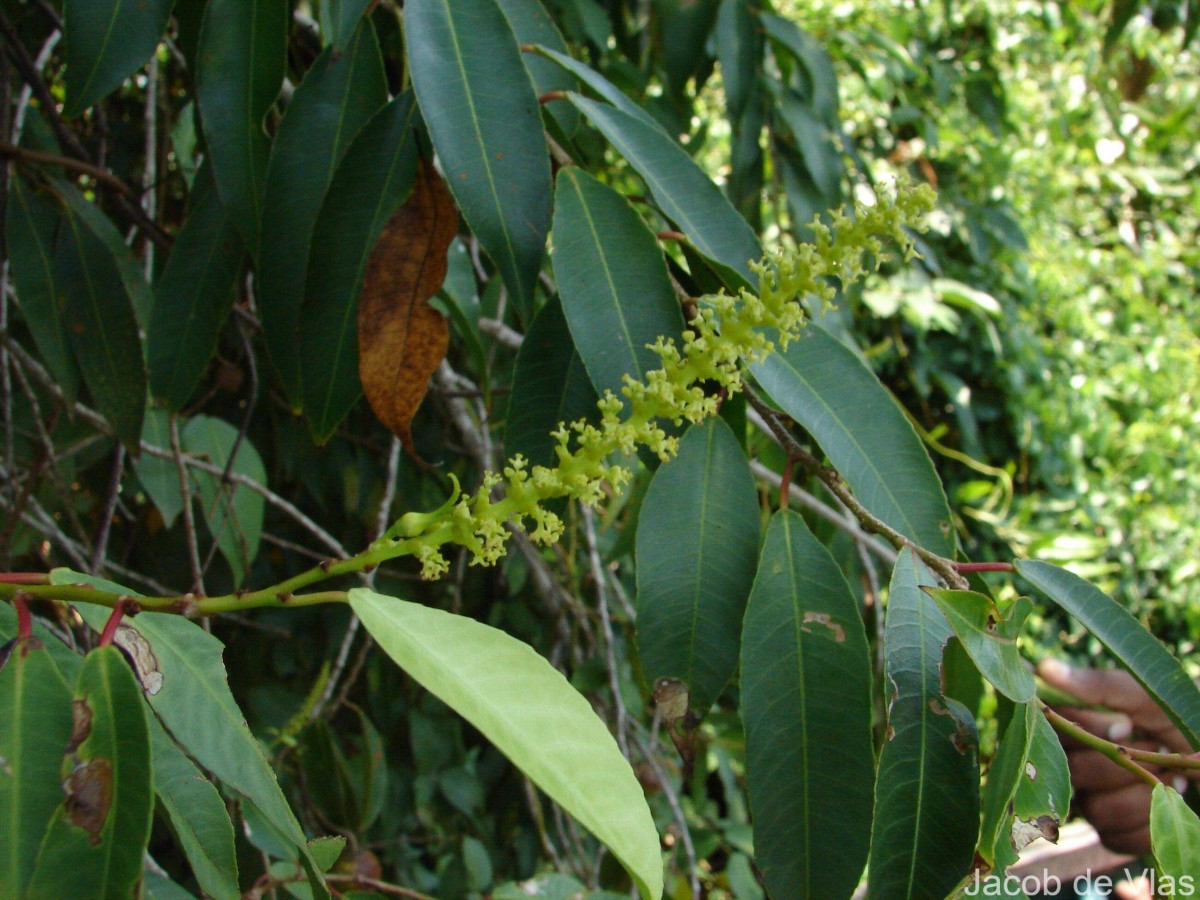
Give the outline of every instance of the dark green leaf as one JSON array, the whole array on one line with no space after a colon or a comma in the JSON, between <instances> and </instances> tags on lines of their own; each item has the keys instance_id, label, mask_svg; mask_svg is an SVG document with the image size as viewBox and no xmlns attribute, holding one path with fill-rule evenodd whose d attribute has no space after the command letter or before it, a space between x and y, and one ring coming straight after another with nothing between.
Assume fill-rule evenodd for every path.
<instances>
[{"instance_id":1,"label":"dark green leaf","mask_svg":"<svg viewBox=\"0 0 1200 900\"><path fill-rule=\"evenodd\" d=\"M943 648L952 635L948 622L919 586L937 581L910 550L905 549L897 560L889 587L885 636L885 691L888 702L887 737L879 757L868 886L871 897L903 897L918 900L942 900L970 868L979 825L978 747L973 718L965 709L943 695L940 682Z\"/></svg>"},{"instance_id":2,"label":"dark green leaf","mask_svg":"<svg viewBox=\"0 0 1200 900\"><path fill-rule=\"evenodd\" d=\"M79 374L64 325L63 310L65 303L56 283L54 264L55 247L62 214L57 204L28 186L19 177L11 181L6 220L8 257L21 311L45 365L70 402L74 400L78 389Z\"/></svg>"},{"instance_id":3,"label":"dark green leaf","mask_svg":"<svg viewBox=\"0 0 1200 900\"><path fill-rule=\"evenodd\" d=\"M62 795L60 771L65 748L72 731L72 705L70 689L41 639L35 637L16 643L0 671L0 760L0 869L0 899L11 900L25 896L25 886L32 875L39 846Z\"/></svg>"},{"instance_id":4,"label":"dark green leaf","mask_svg":"<svg viewBox=\"0 0 1200 900\"><path fill-rule=\"evenodd\" d=\"M187 858L197 882L206 895L218 899L237 900L240 896L233 827L223 799L215 787L167 734L154 715L148 717L153 755L154 786L176 837Z\"/></svg>"},{"instance_id":5,"label":"dark green leaf","mask_svg":"<svg viewBox=\"0 0 1200 900\"><path fill-rule=\"evenodd\" d=\"M568 53L567 45L553 19L540 0L498 0L499 5L512 30L519 45L542 45L562 54ZM523 60L531 76L535 90L539 97L552 91L578 90L577 79L553 62L540 56L523 51ZM567 137L573 137L580 124L579 112L564 100L548 103L546 107Z\"/></svg>"},{"instance_id":6,"label":"dark green leaf","mask_svg":"<svg viewBox=\"0 0 1200 900\"><path fill-rule=\"evenodd\" d=\"M954 539L948 504L928 453L893 397L860 359L828 332L814 324L785 351L773 353L766 360L751 367L754 376L780 407L808 430L866 508L890 526L921 545L943 555L954 555Z\"/></svg>"},{"instance_id":7,"label":"dark green leaf","mask_svg":"<svg viewBox=\"0 0 1200 900\"><path fill-rule=\"evenodd\" d=\"M554 451L556 441L552 434L560 424L585 418L594 423L598 421L597 396L573 341L559 299L555 296L540 310L525 337L517 357L505 431L505 448L510 455L522 454L533 465L555 466L558 461Z\"/></svg>"},{"instance_id":8,"label":"dark green leaf","mask_svg":"<svg viewBox=\"0 0 1200 900\"><path fill-rule=\"evenodd\" d=\"M309 266L303 304L299 314L300 364L304 408L316 442L324 443L362 392L358 369L357 302L368 259L384 226L410 193L416 177L417 151L415 134L416 108L411 93L405 93L380 110L355 138L333 178L314 225L312 245L321 255Z\"/></svg>"},{"instance_id":9,"label":"dark green leaf","mask_svg":"<svg viewBox=\"0 0 1200 900\"><path fill-rule=\"evenodd\" d=\"M970 591L957 591L926 588L942 611L964 648L983 676L1000 692L1015 702L1022 703L1032 700L1036 692L1034 677L1020 653L1015 641L1025 620L1032 608L1032 603L1026 598L1020 598L1012 604L1006 617L990 597Z\"/></svg>"},{"instance_id":10,"label":"dark green leaf","mask_svg":"<svg viewBox=\"0 0 1200 900\"><path fill-rule=\"evenodd\" d=\"M607 728L586 699L531 647L490 626L436 609L359 589L349 591L350 605L382 649L414 679L471 723L547 794L599 838L625 866L641 890L643 900L658 900L663 888L658 836L641 788Z\"/></svg>"},{"instance_id":11,"label":"dark green leaf","mask_svg":"<svg viewBox=\"0 0 1200 900\"><path fill-rule=\"evenodd\" d=\"M183 497L178 469L174 460L143 453L133 463L134 470L143 487L162 517L165 527L170 528L183 508ZM143 424L142 441L160 448L170 449L171 445L169 428L170 416L166 412L151 407L147 409Z\"/></svg>"},{"instance_id":12,"label":"dark green leaf","mask_svg":"<svg viewBox=\"0 0 1200 900\"><path fill-rule=\"evenodd\" d=\"M66 102L63 113L68 118L76 116L116 88L151 56L161 39L174 0L66 0L63 12L63 27L66 46Z\"/></svg>"},{"instance_id":13,"label":"dark green leaf","mask_svg":"<svg viewBox=\"0 0 1200 900\"><path fill-rule=\"evenodd\" d=\"M637 643L645 679L651 685L663 676L680 680L689 688L689 707L699 716L705 715L737 668L742 620L756 570L759 529L757 493L746 457L729 427L718 417L690 427L680 443L678 456L657 470L648 489L637 525Z\"/></svg>"},{"instance_id":14,"label":"dark green leaf","mask_svg":"<svg viewBox=\"0 0 1200 900\"><path fill-rule=\"evenodd\" d=\"M1012 858L1010 838L1013 824L1013 801L1023 776L1031 744L1035 734L1037 711L1034 703L1018 703L988 769L982 796L982 818L977 853L989 866L998 865L1001 872Z\"/></svg>"},{"instance_id":15,"label":"dark green leaf","mask_svg":"<svg viewBox=\"0 0 1200 900\"><path fill-rule=\"evenodd\" d=\"M263 323L263 334L270 356L294 408L302 402L299 324L308 270L324 263L319 254L326 248L313 242L315 225L336 167L359 130L387 100L386 80L378 44L371 21L364 19L344 52L328 47L315 61L296 90L282 120L272 148L263 199L262 249L258 259L258 307Z\"/></svg>"},{"instance_id":16,"label":"dark green leaf","mask_svg":"<svg viewBox=\"0 0 1200 900\"><path fill-rule=\"evenodd\" d=\"M704 255L731 268L744 278L754 283L748 263L761 257L761 249L753 232L716 186L679 145L659 129L615 107L572 94L571 100L603 134L645 180L656 202L665 215L678 226Z\"/></svg>"},{"instance_id":17,"label":"dark green leaf","mask_svg":"<svg viewBox=\"0 0 1200 900\"><path fill-rule=\"evenodd\" d=\"M734 124L743 117L752 94L756 92L762 60L762 42L749 0L722 0L719 11L716 32L717 51L725 93L725 100L729 121Z\"/></svg>"},{"instance_id":18,"label":"dark green leaf","mask_svg":"<svg viewBox=\"0 0 1200 900\"><path fill-rule=\"evenodd\" d=\"M155 297L147 337L149 379L153 394L171 411L177 411L187 403L214 354L220 332L231 310L245 254L229 210L224 206L212 181L210 164L201 168L194 185L189 212L155 287Z\"/></svg>"},{"instance_id":19,"label":"dark green leaf","mask_svg":"<svg viewBox=\"0 0 1200 900\"><path fill-rule=\"evenodd\" d=\"M530 322L534 309L534 294L550 223L551 207L550 165L538 103L513 32L495 0L412 0L404 7L410 71L420 107L450 187L468 225L498 267L523 319Z\"/></svg>"},{"instance_id":20,"label":"dark green leaf","mask_svg":"<svg viewBox=\"0 0 1200 900\"><path fill-rule=\"evenodd\" d=\"M284 77L290 10L289 0L208 0L198 42L196 76L196 95L218 191L252 256L257 257L262 216L262 198L271 143L263 127L264 117L275 101Z\"/></svg>"},{"instance_id":21,"label":"dark green leaf","mask_svg":"<svg viewBox=\"0 0 1200 900\"><path fill-rule=\"evenodd\" d=\"M567 167L558 172L553 233L555 273L564 311L580 355L599 395L611 391L619 397L625 375L644 382L646 373L661 368L661 359L647 346L663 335L681 343L684 322L658 243L638 215L617 192L576 167Z\"/></svg>"},{"instance_id":22,"label":"dark green leaf","mask_svg":"<svg viewBox=\"0 0 1200 900\"><path fill-rule=\"evenodd\" d=\"M1155 859L1158 865L1157 882L1162 896L1184 896L1189 885L1194 889L1200 882L1200 820L1178 792L1162 783L1153 789L1150 818L1151 838ZM1173 879L1169 884L1165 879Z\"/></svg>"},{"instance_id":23,"label":"dark green leaf","mask_svg":"<svg viewBox=\"0 0 1200 900\"><path fill-rule=\"evenodd\" d=\"M233 573L235 583L240 585L244 580L257 554L262 531L264 498L243 485L221 483L219 476L197 470L192 475L202 507L202 512L209 529ZM266 471L260 457L248 439L238 440L238 430L224 420L200 415L190 420L181 432L181 443L186 452L199 456L224 470L235 447L237 451L231 470L265 485L267 481Z\"/></svg>"},{"instance_id":24,"label":"dark green leaf","mask_svg":"<svg viewBox=\"0 0 1200 900\"><path fill-rule=\"evenodd\" d=\"M1099 589L1070 572L1041 561L1017 561L1016 566L1018 573L1044 592L1048 597L1080 621L1134 676L1182 732L1194 749L1200 750L1200 692L1175 658L1125 610Z\"/></svg>"},{"instance_id":25,"label":"dark green leaf","mask_svg":"<svg viewBox=\"0 0 1200 900\"><path fill-rule=\"evenodd\" d=\"M74 725L67 751L71 760L62 789L66 796L58 807L42 845L28 890L29 897L136 897L152 822L153 798L149 736L140 687L122 653L110 645L89 652L79 672L74 694Z\"/></svg>"},{"instance_id":26,"label":"dark green leaf","mask_svg":"<svg viewBox=\"0 0 1200 900\"><path fill-rule=\"evenodd\" d=\"M577 78L608 102L645 124L661 131L662 127L650 114L602 75L589 66L568 55L565 49L539 46L533 49L537 54L550 60Z\"/></svg>"},{"instance_id":27,"label":"dark green leaf","mask_svg":"<svg viewBox=\"0 0 1200 900\"><path fill-rule=\"evenodd\" d=\"M767 34L785 47L800 66L805 98L821 120L831 127L837 124L839 109L838 86L835 67L829 55L814 37L786 19L769 13L762 13L760 20Z\"/></svg>"},{"instance_id":28,"label":"dark green leaf","mask_svg":"<svg viewBox=\"0 0 1200 900\"><path fill-rule=\"evenodd\" d=\"M769 895L781 898L847 897L853 892L866 862L869 845L874 769L871 729L871 669L864 629L855 598L828 550L813 537L798 514L782 509L771 520L746 612L741 653L741 712L746 731L747 788L753 817L755 854Z\"/></svg>"},{"instance_id":29,"label":"dark green leaf","mask_svg":"<svg viewBox=\"0 0 1200 900\"><path fill-rule=\"evenodd\" d=\"M826 206L834 205L841 194L841 183L844 167L831 133L828 128L815 113L790 91L785 89L778 98L780 114L792 136L812 183L821 196L827 200Z\"/></svg>"},{"instance_id":30,"label":"dark green leaf","mask_svg":"<svg viewBox=\"0 0 1200 900\"><path fill-rule=\"evenodd\" d=\"M1057 844L1060 827L1068 812L1072 789L1066 756L1059 738L1040 709L1035 708L1032 731L1028 752L1013 800L1012 815L1008 847L997 847L997 860L1004 859L1006 866L1016 862L1019 853L1032 842L1040 838Z\"/></svg>"},{"instance_id":31,"label":"dark green leaf","mask_svg":"<svg viewBox=\"0 0 1200 900\"><path fill-rule=\"evenodd\" d=\"M719 0L654 0L652 21L657 30L668 90L675 96L684 96L688 82L708 59L706 43L717 14Z\"/></svg>"},{"instance_id":32,"label":"dark green leaf","mask_svg":"<svg viewBox=\"0 0 1200 900\"><path fill-rule=\"evenodd\" d=\"M372 0L322 0L319 7L320 13L320 28L323 41L328 46L332 46L339 51L344 50L351 40L359 21Z\"/></svg>"},{"instance_id":33,"label":"dark green leaf","mask_svg":"<svg viewBox=\"0 0 1200 900\"><path fill-rule=\"evenodd\" d=\"M146 378L138 327L131 303L116 262L105 242L98 237L74 208L68 205L60 227L55 255L55 274L63 295L64 323L84 380L100 413L109 421L122 443L136 454L138 450L146 399Z\"/></svg>"}]
</instances>

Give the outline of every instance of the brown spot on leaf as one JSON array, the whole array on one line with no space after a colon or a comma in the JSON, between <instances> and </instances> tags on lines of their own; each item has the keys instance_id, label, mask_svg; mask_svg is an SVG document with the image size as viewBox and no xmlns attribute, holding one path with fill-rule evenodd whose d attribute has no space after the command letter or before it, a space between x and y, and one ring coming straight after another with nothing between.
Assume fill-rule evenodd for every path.
<instances>
[{"instance_id":1,"label":"brown spot on leaf","mask_svg":"<svg viewBox=\"0 0 1200 900\"><path fill-rule=\"evenodd\" d=\"M807 633L812 633L806 626L813 623L823 625L831 631L835 642L840 643L844 642L845 638L845 631L841 624L835 622L829 614L812 611L809 611L804 613L801 630Z\"/></svg>"},{"instance_id":2,"label":"brown spot on leaf","mask_svg":"<svg viewBox=\"0 0 1200 900\"><path fill-rule=\"evenodd\" d=\"M156 653L141 632L132 626L122 623L114 636L114 643L126 654L145 693L152 696L159 693L163 687L164 679Z\"/></svg>"},{"instance_id":3,"label":"brown spot on leaf","mask_svg":"<svg viewBox=\"0 0 1200 900\"><path fill-rule=\"evenodd\" d=\"M670 724L684 717L687 713L689 701L689 690L685 683L677 679L666 677L658 678L653 687L653 695L656 707L665 723Z\"/></svg>"},{"instance_id":4,"label":"brown spot on leaf","mask_svg":"<svg viewBox=\"0 0 1200 900\"><path fill-rule=\"evenodd\" d=\"M72 716L72 731L65 753L74 753L78 748L90 735L92 722L92 713L85 699L75 699L73 703Z\"/></svg>"},{"instance_id":5,"label":"brown spot on leaf","mask_svg":"<svg viewBox=\"0 0 1200 900\"><path fill-rule=\"evenodd\" d=\"M422 162L410 197L385 226L368 261L358 309L359 372L365 395L375 415L402 441L407 450L415 456L411 435L411 422L426 393L429 379L447 353L449 332L445 318L426 302L439 290L447 270L447 251L458 230L457 210L445 184L429 162Z\"/></svg>"},{"instance_id":6,"label":"brown spot on leaf","mask_svg":"<svg viewBox=\"0 0 1200 900\"><path fill-rule=\"evenodd\" d=\"M950 711L940 698L932 696L928 702L929 709L936 715L950 715Z\"/></svg>"},{"instance_id":7,"label":"brown spot on leaf","mask_svg":"<svg viewBox=\"0 0 1200 900\"><path fill-rule=\"evenodd\" d=\"M111 765L107 759L98 757L74 768L63 787L66 793L65 808L67 817L71 824L84 829L88 834L90 844L94 846L101 842L101 834L112 803L113 791L113 775Z\"/></svg>"}]
</instances>

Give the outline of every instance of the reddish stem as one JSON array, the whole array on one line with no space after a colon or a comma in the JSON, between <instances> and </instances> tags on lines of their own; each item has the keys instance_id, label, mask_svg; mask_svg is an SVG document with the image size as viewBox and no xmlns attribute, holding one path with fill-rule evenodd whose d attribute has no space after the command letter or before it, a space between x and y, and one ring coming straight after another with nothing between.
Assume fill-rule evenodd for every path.
<instances>
[{"instance_id":1,"label":"reddish stem","mask_svg":"<svg viewBox=\"0 0 1200 900\"><path fill-rule=\"evenodd\" d=\"M687 240L687 236L679 231L668 230L668 231L657 232L656 237L661 240L670 240L682 242Z\"/></svg>"},{"instance_id":2,"label":"reddish stem","mask_svg":"<svg viewBox=\"0 0 1200 900\"><path fill-rule=\"evenodd\" d=\"M17 613L18 623L17 638L19 642L32 638L32 619L27 600L31 598L29 594L18 592L12 596L12 601Z\"/></svg>"},{"instance_id":3,"label":"reddish stem","mask_svg":"<svg viewBox=\"0 0 1200 900\"><path fill-rule=\"evenodd\" d=\"M114 606L101 634L98 643L98 647L111 646L116 632L125 612L125 605L123 601L118 601Z\"/></svg>"},{"instance_id":4,"label":"reddish stem","mask_svg":"<svg viewBox=\"0 0 1200 900\"><path fill-rule=\"evenodd\" d=\"M787 509L789 506L789 496L793 473L793 461L790 455L786 458L780 484L778 507L780 509Z\"/></svg>"},{"instance_id":5,"label":"reddish stem","mask_svg":"<svg viewBox=\"0 0 1200 900\"><path fill-rule=\"evenodd\" d=\"M550 102L566 99L566 92L561 90L552 90L540 96L538 99L539 104L543 105Z\"/></svg>"},{"instance_id":6,"label":"reddish stem","mask_svg":"<svg viewBox=\"0 0 1200 900\"><path fill-rule=\"evenodd\" d=\"M49 577L46 573L26 572L18 573L0 573L0 582L18 584L49 584Z\"/></svg>"},{"instance_id":7,"label":"reddish stem","mask_svg":"<svg viewBox=\"0 0 1200 900\"><path fill-rule=\"evenodd\" d=\"M1015 572L1014 566L1010 563L998 562L980 562L976 563L966 562L956 562L952 564L957 571L964 574L988 572Z\"/></svg>"}]
</instances>

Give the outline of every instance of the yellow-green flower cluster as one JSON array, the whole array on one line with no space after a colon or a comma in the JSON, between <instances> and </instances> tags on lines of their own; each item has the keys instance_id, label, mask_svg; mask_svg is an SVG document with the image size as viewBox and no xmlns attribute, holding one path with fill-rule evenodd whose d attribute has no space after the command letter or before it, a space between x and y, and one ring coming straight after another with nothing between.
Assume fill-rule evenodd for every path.
<instances>
[{"instance_id":1,"label":"yellow-green flower cluster","mask_svg":"<svg viewBox=\"0 0 1200 900\"><path fill-rule=\"evenodd\" d=\"M766 357L778 345L785 350L804 325L804 308L798 301L808 295L828 304L837 294L834 279L844 285L865 275L870 261L877 267L884 257L885 241L899 246L907 262L917 252L905 228L915 226L934 204L933 190L922 186L902 190L870 207L858 207L853 217L835 211L829 225L813 222L814 241L774 252L752 267L759 281L757 294L743 288L737 298L724 294L707 297L684 333L682 347L662 336L651 347L663 364L640 382L627 377L619 398L610 391L599 401L600 425L579 421L561 425L555 433L557 467L533 466L518 454L499 474L488 472L473 496L454 495L444 507L428 514L406 514L385 536L396 552L417 555L425 578L436 578L449 568L439 548L451 542L472 550L474 564L492 564L504 555L508 524L528 519L534 524L529 537L545 545L559 539L564 527L560 518L540 504L563 495L594 506L602 499L604 482L618 489L631 477L628 469L607 461L617 451L630 455L642 445L666 462L676 453L677 442L658 422L697 423L717 413L720 391L730 395L741 389L743 367Z\"/></svg>"}]
</instances>

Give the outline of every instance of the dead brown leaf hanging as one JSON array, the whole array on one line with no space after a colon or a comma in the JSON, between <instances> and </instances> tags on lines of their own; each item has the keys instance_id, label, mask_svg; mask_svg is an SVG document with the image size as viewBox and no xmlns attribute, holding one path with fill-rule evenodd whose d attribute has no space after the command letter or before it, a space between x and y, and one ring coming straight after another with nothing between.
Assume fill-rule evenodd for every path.
<instances>
[{"instance_id":1,"label":"dead brown leaf hanging","mask_svg":"<svg viewBox=\"0 0 1200 900\"><path fill-rule=\"evenodd\" d=\"M410 424L426 393L430 377L447 354L449 329L443 315L426 302L438 291L446 275L448 247L457 233L457 211L446 185L430 162L422 161L410 197L387 223L369 258L358 308L359 371L364 393L375 415L396 435L415 458Z\"/></svg>"}]
</instances>

